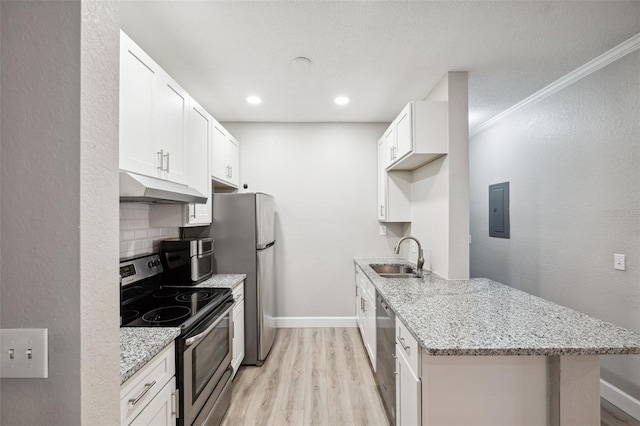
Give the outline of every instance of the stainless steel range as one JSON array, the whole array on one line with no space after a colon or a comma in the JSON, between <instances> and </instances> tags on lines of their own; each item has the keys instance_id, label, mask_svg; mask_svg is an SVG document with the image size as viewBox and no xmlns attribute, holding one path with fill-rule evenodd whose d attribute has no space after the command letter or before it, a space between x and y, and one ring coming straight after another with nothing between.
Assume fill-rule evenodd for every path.
<instances>
[{"instance_id":1,"label":"stainless steel range","mask_svg":"<svg viewBox=\"0 0 640 426\"><path fill-rule=\"evenodd\" d=\"M163 267L159 255L155 254L120 262L121 288L121 323L123 327L181 327L181 333L176 342L176 372L180 398L178 425L218 425L230 405L232 369L231 365L233 329L231 308L233 304L231 289L219 288L196 288L192 286L176 286L163 279Z\"/></svg>"}]
</instances>

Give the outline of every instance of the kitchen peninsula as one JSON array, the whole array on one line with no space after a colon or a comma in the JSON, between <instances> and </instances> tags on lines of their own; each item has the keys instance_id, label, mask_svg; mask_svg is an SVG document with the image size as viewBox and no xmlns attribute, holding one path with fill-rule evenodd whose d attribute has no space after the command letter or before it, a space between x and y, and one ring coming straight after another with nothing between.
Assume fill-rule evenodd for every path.
<instances>
[{"instance_id":1,"label":"kitchen peninsula","mask_svg":"<svg viewBox=\"0 0 640 426\"><path fill-rule=\"evenodd\" d=\"M640 354L640 336L624 329L488 279L447 280L429 272L422 278L382 278L371 268L371 264L410 264L402 258L359 258L355 260L357 286L362 282L371 284L396 315L396 339L401 332L402 347L414 360L418 386L409 405L423 425L464 424L503 424L600 425L598 356L606 354ZM407 394L399 388L397 413L401 416ZM413 340L417 347L410 347Z\"/></svg>"}]
</instances>

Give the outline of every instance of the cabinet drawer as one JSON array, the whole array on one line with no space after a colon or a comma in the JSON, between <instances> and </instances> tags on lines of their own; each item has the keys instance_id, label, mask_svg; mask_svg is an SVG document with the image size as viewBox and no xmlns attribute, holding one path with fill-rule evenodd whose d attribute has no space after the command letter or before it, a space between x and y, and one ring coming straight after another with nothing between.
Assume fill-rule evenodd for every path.
<instances>
[{"instance_id":1,"label":"cabinet drawer","mask_svg":"<svg viewBox=\"0 0 640 426\"><path fill-rule=\"evenodd\" d=\"M144 367L122 385L120 393L121 397L121 424L129 424L160 391L171 379L175 374L175 345L173 342L164 349L147 363ZM132 402L137 399L135 403Z\"/></svg>"},{"instance_id":2,"label":"cabinet drawer","mask_svg":"<svg viewBox=\"0 0 640 426\"><path fill-rule=\"evenodd\" d=\"M362 270L358 267L356 267L356 279L363 294L361 295L366 295L375 300L375 290L372 283L371 283Z\"/></svg>"},{"instance_id":3,"label":"cabinet drawer","mask_svg":"<svg viewBox=\"0 0 640 426\"><path fill-rule=\"evenodd\" d=\"M420 368L421 362L421 350L417 341L402 322L402 321L396 318L396 342L397 340L399 349L404 355L414 375L419 378L421 377L421 372Z\"/></svg>"},{"instance_id":4,"label":"cabinet drawer","mask_svg":"<svg viewBox=\"0 0 640 426\"><path fill-rule=\"evenodd\" d=\"M243 300L244 298L244 280L243 282L235 287L232 292L234 300L236 301L236 303Z\"/></svg>"}]
</instances>

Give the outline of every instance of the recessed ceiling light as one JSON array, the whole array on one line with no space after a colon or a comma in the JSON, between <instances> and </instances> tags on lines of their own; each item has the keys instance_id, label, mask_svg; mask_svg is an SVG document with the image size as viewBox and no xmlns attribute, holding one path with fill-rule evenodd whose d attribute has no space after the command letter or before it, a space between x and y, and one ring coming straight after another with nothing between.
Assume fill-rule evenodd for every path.
<instances>
[{"instance_id":1,"label":"recessed ceiling light","mask_svg":"<svg viewBox=\"0 0 640 426\"><path fill-rule=\"evenodd\" d=\"M345 105L349 103L349 98L345 96L339 96L335 98L334 102L338 105Z\"/></svg>"},{"instance_id":2,"label":"recessed ceiling light","mask_svg":"<svg viewBox=\"0 0 640 426\"><path fill-rule=\"evenodd\" d=\"M311 61L309 58L303 57L297 57L293 59L293 64L298 68L307 68L311 66Z\"/></svg>"},{"instance_id":3,"label":"recessed ceiling light","mask_svg":"<svg viewBox=\"0 0 640 426\"><path fill-rule=\"evenodd\" d=\"M260 104L262 101L260 97L256 96L248 96L246 99L248 103L255 105Z\"/></svg>"}]
</instances>

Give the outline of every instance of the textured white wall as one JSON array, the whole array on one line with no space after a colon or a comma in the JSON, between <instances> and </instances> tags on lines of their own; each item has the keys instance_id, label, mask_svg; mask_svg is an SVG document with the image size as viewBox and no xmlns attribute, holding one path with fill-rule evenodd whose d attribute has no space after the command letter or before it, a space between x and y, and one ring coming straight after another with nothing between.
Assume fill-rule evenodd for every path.
<instances>
[{"instance_id":1,"label":"textured white wall","mask_svg":"<svg viewBox=\"0 0 640 426\"><path fill-rule=\"evenodd\" d=\"M540 102L511 116L472 138L470 144L471 218L471 274L475 277L487 277L625 327L640 333L640 113L640 52L636 51ZM488 185L510 181L511 239L488 238ZM606 356L601 358L602 378L640 399L640 356ZM627 271L616 271L613 267L613 253L626 253Z\"/></svg>"},{"instance_id":2,"label":"textured white wall","mask_svg":"<svg viewBox=\"0 0 640 426\"><path fill-rule=\"evenodd\" d=\"M83 1L81 8L81 40L80 159L80 275L81 377L81 423L87 425L109 425L118 424L120 419L119 391L120 387L119 350L119 312L120 296L118 283L119 211L119 185L118 172L119 150L118 128L119 110L119 1Z\"/></svg>"},{"instance_id":3,"label":"textured white wall","mask_svg":"<svg viewBox=\"0 0 640 426\"><path fill-rule=\"evenodd\" d=\"M271 123L224 123L225 127L240 141L241 169L241 182L249 185L248 191L269 193L275 196L277 215L277 244L276 261L278 299L277 316L282 317L327 317L354 316L354 273L353 258L360 256L393 256L393 247L399 237L393 233L399 226L389 226L387 237L379 236L376 216L377 196L376 178L377 158L377 142L385 128L384 124L319 123L297 124Z\"/></svg>"},{"instance_id":4,"label":"textured white wall","mask_svg":"<svg viewBox=\"0 0 640 426\"><path fill-rule=\"evenodd\" d=\"M54 2L1 2L0 23L2 46L0 61L2 90L0 124L2 147L0 190L1 233L0 252L1 323L3 327L49 327L49 379L3 379L0 388L1 410L0 423L10 425L57 425L117 423L119 419L118 292L112 281L117 279L117 126L117 51L118 15L112 4L101 2L58 1ZM98 259L106 263L96 265Z\"/></svg>"},{"instance_id":5,"label":"textured white wall","mask_svg":"<svg viewBox=\"0 0 640 426\"><path fill-rule=\"evenodd\" d=\"M412 172L412 220L409 233L420 240L424 250L425 267L448 279L469 279L469 246L468 241L469 225L468 132L468 78L466 72L450 72L432 90L424 100L449 101L449 154ZM402 253L415 261L416 255L404 249Z\"/></svg>"}]
</instances>

